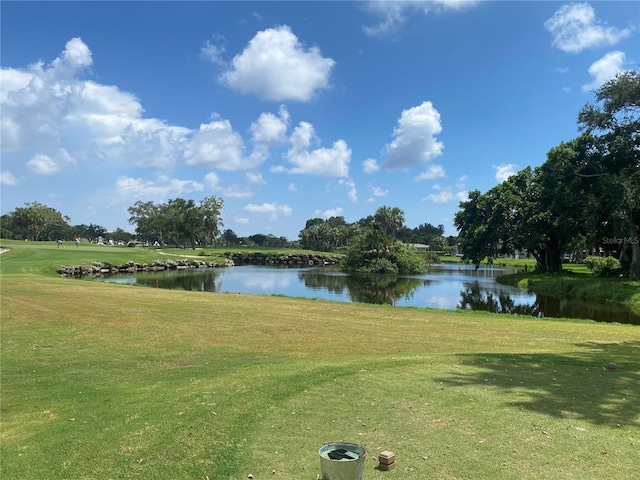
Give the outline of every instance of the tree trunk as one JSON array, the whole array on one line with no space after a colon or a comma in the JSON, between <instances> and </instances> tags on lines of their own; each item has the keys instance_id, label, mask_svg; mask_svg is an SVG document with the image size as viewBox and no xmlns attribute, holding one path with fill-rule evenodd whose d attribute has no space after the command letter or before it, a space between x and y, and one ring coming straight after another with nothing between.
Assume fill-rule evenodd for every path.
<instances>
[{"instance_id":1,"label":"tree trunk","mask_svg":"<svg viewBox=\"0 0 640 480\"><path fill-rule=\"evenodd\" d=\"M530 250L529 253L533 256L536 261L536 265L535 270L540 271L544 271L544 263L540 254L537 250Z\"/></svg>"},{"instance_id":2,"label":"tree trunk","mask_svg":"<svg viewBox=\"0 0 640 480\"><path fill-rule=\"evenodd\" d=\"M557 247L558 246L550 246L547 250L547 267L549 272L558 272L562 271L562 262L561 253Z\"/></svg>"},{"instance_id":3,"label":"tree trunk","mask_svg":"<svg viewBox=\"0 0 640 480\"><path fill-rule=\"evenodd\" d=\"M632 251L631 260L629 274L629 280L640 280L640 239L638 236L638 228L632 221L631 225L630 232L631 253Z\"/></svg>"},{"instance_id":4,"label":"tree trunk","mask_svg":"<svg viewBox=\"0 0 640 480\"><path fill-rule=\"evenodd\" d=\"M536 270L553 273L562 271L562 266L561 249L557 241L552 239L547 242L544 246L535 251L531 252L536 260Z\"/></svg>"}]
</instances>

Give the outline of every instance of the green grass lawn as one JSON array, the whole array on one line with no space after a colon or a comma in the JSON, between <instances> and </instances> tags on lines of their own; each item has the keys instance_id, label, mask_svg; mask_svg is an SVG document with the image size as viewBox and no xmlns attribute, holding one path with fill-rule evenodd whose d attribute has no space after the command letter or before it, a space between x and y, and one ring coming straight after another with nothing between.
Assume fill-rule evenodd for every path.
<instances>
[{"instance_id":1,"label":"green grass lawn","mask_svg":"<svg viewBox=\"0 0 640 480\"><path fill-rule=\"evenodd\" d=\"M156 258L149 250L86 246L24 245L1 242L13 250L0 256L0 331L1 445L0 477L4 480L145 478L154 479L228 479L261 478L314 480L321 469L317 450L327 441L357 442L368 448L364 479L637 479L640 437L640 327L569 320L543 320L478 313L338 303L280 297L165 290L58 278L54 271L58 264L84 264L93 261L150 261ZM385 449L397 454L397 467L388 473L375 469L377 454ZM609 362L616 362L617 370L608 370Z\"/></svg>"}]
</instances>

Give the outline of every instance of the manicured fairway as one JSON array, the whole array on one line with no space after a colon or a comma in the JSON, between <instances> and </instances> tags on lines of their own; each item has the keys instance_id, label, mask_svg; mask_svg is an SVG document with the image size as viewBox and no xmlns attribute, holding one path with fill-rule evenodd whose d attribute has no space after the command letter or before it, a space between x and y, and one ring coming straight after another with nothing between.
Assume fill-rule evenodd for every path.
<instances>
[{"instance_id":1,"label":"manicured fairway","mask_svg":"<svg viewBox=\"0 0 640 480\"><path fill-rule=\"evenodd\" d=\"M351 441L367 447L365 479L637 479L640 443L640 327L564 320L553 321L475 313L359 305L277 297L174 291L63 279L48 272L58 262L53 249L44 256L15 249L1 256L1 452L0 476L3 480L144 478L149 479L241 479L245 478L314 479L321 469L317 451L327 441ZM378 452L388 449L397 455L397 467L388 473L375 469Z\"/></svg>"}]
</instances>

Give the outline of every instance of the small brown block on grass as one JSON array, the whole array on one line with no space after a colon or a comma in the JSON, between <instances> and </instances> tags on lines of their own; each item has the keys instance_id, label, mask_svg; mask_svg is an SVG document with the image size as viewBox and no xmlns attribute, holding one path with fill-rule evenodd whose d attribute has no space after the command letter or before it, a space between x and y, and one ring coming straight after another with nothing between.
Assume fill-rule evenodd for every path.
<instances>
[{"instance_id":1,"label":"small brown block on grass","mask_svg":"<svg viewBox=\"0 0 640 480\"><path fill-rule=\"evenodd\" d=\"M380 463L379 464L377 468L380 470L385 471L389 471L396 467L396 463L394 462L390 464L386 464Z\"/></svg>"},{"instance_id":2,"label":"small brown block on grass","mask_svg":"<svg viewBox=\"0 0 640 480\"><path fill-rule=\"evenodd\" d=\"M382 465L390 465L395 463L395 454L392 452L388 451L384 451L379 453L379 463Z\"/></svg>"}]
</instances>

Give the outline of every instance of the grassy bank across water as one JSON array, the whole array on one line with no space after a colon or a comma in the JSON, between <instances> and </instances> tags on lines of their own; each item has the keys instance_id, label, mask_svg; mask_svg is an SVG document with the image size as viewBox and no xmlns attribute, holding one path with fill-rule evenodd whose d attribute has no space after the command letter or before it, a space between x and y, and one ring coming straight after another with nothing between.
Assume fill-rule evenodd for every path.
<instances>
[{"instance_id":1,"label":"grassy bank across water","mask_svg":"<svg viewBox=\"0 0 640 480\"><path fill-rule=\"evenodd\" d=\"M135 478L174 479L283 479L315 479L320 470L318 450L327 441L351 441L367 447L365 479L567 479L637 479L637 456L640 440L640 327L567 320L546 320L481 313L339 303L291 298L154 289L59 278L51 273L57 264L69 262L71 252L14 248L0 257L0 362L2 458L0 476L3 480ZM378 452L391 449L397 456L397 466L391 473L376 470Z\"/></svg>"},{"instance_id":2,"label":"grassy bank across water","mask_svg":"<svg viewBox=\"0 0 640 480\"><path fill-rule=\"evenodd\" d=\"M553 297L609 304L615 307L621 307L640 315L640 282L616 277L599 277L592 274L583 266L570 266L567 270L557 273L524 272L498 277L497 281L502 284L516 286L537 293Z\"/></svg>"}]
</instances>

